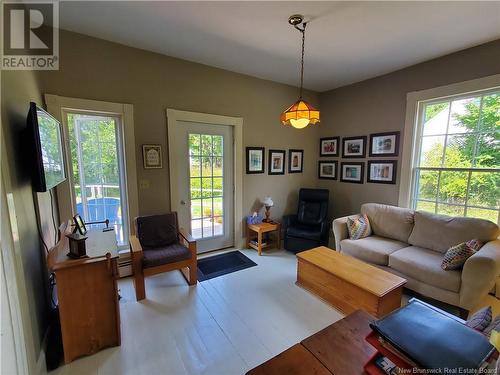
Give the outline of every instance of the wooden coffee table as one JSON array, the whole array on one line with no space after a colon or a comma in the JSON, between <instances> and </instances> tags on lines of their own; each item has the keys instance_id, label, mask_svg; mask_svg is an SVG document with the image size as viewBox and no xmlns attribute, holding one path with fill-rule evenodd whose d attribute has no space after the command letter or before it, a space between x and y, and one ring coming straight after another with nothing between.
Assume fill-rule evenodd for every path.
<instances>
[{"instance_id":1,"label":"wooden coffee table","mask_svg":"<svg viewBox=\"0 0 500 375\"><path fill-rule=\"evenodd\" d=\"M349 314L358 309L364 310L374 316L379 318L400 307L403 287L407 280L349 256L341 254L334 250L324 247L319 247L306 251L297 254L298 263L297 274L297 284L315 294L343 312Z\"/></svg>"},{"instance_id":2,"label":"wooden coffee table","mask_svg":"<svg viewBox=\"0 0 500 375\"><path fill-rule=\"evenodd\" d=\"M352 314L316 333L269 360L249 371L246 375L310 375L314 374L319 375L329 374L342 375L360 375L365 374L363 367L377 351L364 339L371 331L369 324L375 319L366 312L359 310Z\"/></svg>"}]
</instances>

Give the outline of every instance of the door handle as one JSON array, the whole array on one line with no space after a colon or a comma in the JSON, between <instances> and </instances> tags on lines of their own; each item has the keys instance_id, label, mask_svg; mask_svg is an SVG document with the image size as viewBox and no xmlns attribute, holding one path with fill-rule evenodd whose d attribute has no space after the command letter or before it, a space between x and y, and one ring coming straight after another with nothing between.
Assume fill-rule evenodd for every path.
<instances>
[{"instance_id":1,"label":"door handle","mask_svg":"<svg viewBox=\"0 0 500 375\"><path fill-rule=\"evenodd\" d=\"M181 200L180 203L182 205L186 205L186 201L185 200Z\"/></svg>"}]
</instances>

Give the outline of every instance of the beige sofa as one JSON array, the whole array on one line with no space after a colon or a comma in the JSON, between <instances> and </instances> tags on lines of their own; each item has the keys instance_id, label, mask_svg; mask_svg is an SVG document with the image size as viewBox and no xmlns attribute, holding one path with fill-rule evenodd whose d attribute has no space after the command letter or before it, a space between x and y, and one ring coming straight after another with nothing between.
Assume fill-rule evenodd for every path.
<instances>
[{"instance_id":1,"label":"beige sofa","mask_svg":"<svg viewBox=\"0 0 500 375\"><path fill-rule=\"evenodd\" d=\"M368 215L372 231L372 236L357 240L348 239L347 217L339 218L333 221L333 228L337 250L377 266L408 280L406 287L425 296L468 310L474 307L482 297L492 289L500 272L500 231L497 225L487 220L459 217L451 217L380 204L368 203L361 206L361 213ZM479 251L467 260L462 270L445 271L440 267L443 257L448 248L471 239L478 239L486 243Z\"/></svg>"}]
</instances>

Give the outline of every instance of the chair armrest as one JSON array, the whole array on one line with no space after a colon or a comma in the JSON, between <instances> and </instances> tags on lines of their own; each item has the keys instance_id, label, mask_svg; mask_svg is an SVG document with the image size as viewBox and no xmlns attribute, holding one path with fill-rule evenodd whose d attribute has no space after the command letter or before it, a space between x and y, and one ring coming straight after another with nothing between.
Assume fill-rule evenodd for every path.
<instances>
[{"instance_id":1,"label":"chair armrest","mask_svg":"<svg viewBox=\"0 0 500 375\"><path fill-rule=\"evenodd\" d=\"M460 291L460 307L470 310L490 291L495 284L497 278L500 274L500 241L498 239L487 243L476 253L467 260L464 265L461 277L462 281Z\"/></svg>"},{"instance_id":2,"label":"chair armrest","mask_svg":"<svg viewBox=\"0 0 500 375\"><path fill-rule=\"evenodd\" d=\"M136 236L137 235L130 235L129 238L130 248L131 254L142 252L143 250L141 245L140 242Z\"/></svg>"},{"instance_id":3,"label":"chair armrest","mask_svg":"<svg viewBox=\"0 0 500 375\"><path fill-rule=\"evenodd\" d=\"M179 238L180 242L184 243L189 249L190 250L193 257L197 257L197 245L196 241L184 228L180 228L179 231Z\"/></svg>"},{"instance_id":4,"label":"chair armrest","mask_svg":"<svg viewBox=\"0 0 500 375\"><path fill-rule=\"evenodd\" d=\"M195 243L196 241L184 228L180 228L179 231L179 240L184 240L189 243Z\"/></svg>"},{"instance_id":5,"label":"chair armrest","mask_svg":"<svg viewBox=\"0 0 500 375\"><path fill-rule=\"evenodd\" d=\"M285 234L287 229L287 228L292 225L297 221L297 216L296 214L293 214L289 215L285 215L282 220L283 222L283 227Z\"/></svg>"},{"instance_id":6,"label":"chair armrest","mask_svg":"<svg viewBox=\"0 0 500 375\"><path fill-rule=\"evenodd\" d=\"M332 227L334 235L335 241L335 246L337 251L341 251L341 247L340 242L345 239L349 238L348 230L347 225L347 219L350 218L354 218L358 216L356 215L351 215L339 218L338 218L333 221Z\"/></svg>"}]
</instances>

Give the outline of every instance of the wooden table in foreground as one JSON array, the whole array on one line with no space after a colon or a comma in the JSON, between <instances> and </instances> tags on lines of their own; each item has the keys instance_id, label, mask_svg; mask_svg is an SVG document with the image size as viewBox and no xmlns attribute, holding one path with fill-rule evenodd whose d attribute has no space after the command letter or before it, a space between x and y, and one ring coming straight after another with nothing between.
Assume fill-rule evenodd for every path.
<instances>
[{"instance_id":1,"label":"wooden table in foreground","mask_svg":"<svg viewBox=\"0 0 500 375\"><path fill-rule=\"evenodd\" d=\"M260 365L249 371L247 375L277 375L286 374L297 375L324 374L347 375L359 375L364 374L363 367L377 351L365 341L365 337L372 331L368 324L375 319L366 312L359 310L341 320L329 326Z\"/></svg>"},{"instance_id":2,"label":"wooden table in foreground","mask_svg":"<svg viewBox=\"0 0 500 375\"><path fill-rule=\"evenodd\" d=\"M266 248L275 247L279 249L281 240L280 241L281 224L277 222L264 222L257 224L247 224L247 248L251 247L252 248L258 251L259 257L262 253L262 250ZM268 239L267 245L263 245L263 233L276 232L276 240L271 242L271 239ZM251 237L253 231L257 234L257 244L251 243Z\"/></svg>"},{"instance_id":3,"label":"wooden table in foreground","mask_svg":"<svg viewBox=\"0 0 500 375\"><path fill-rule=\"evenodd\" d=\"M297 284L317 295L346 314L350 313L358 309L364 310L378 318L382 317L401 306L402 291L406 280L400 277L349 256L341 254L334 250L322 246L306 251L297 254L298 263L297 274Z\"/></svg>"}]
</instances>

